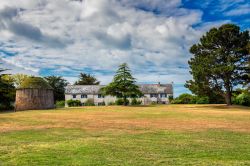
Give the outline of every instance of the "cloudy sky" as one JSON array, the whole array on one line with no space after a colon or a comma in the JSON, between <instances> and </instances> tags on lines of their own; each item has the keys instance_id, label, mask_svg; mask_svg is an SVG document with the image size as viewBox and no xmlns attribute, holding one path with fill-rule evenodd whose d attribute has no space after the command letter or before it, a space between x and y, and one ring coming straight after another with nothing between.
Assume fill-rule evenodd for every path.
<instances>
[{"instance_id":1,"label":"cloudy sky","mask_svg":"<svg viewBox=\"0 0 250 166\"><path fill-rule=\"evenodd\" d=\"M169 83L174 82L176 95L187 91L182 85L191 78L187 62L190 57L189 50L190 46L198 41L202 34L212 27L220 25L224 23L236 23L244 30L249 29L250 25L250 0L0 0L0 60L1 66L10 69L10 73L23 73L42 76L53 75L58 75L63 76L71 82L75 81L80 72L86 72L94 75L100 80L102 84L106 84L111 81L117 66L123 62L127 62L132 70L134 75L139 83L154 83L159 81L163 83Z\"/></svg>"}]
</instances>

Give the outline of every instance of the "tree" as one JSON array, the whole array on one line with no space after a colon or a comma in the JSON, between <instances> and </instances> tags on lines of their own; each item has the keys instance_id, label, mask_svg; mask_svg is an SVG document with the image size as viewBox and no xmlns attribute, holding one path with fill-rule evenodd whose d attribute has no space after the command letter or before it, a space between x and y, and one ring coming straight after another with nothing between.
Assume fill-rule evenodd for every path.
<instances>
[{"instance_id":1,"label":"tree","mask_svg":"<svg viewBox=\"0 0 250 166\"><path fill-rule=\"evenodd\" d=\"M190 52L195 56L188 62L191 69L191 73L193 76L193 80L188 81L186 85L190 90L198 94L199 93L209 96L207 93L211 92L217 94L223 95L226 101L227 105L231 105L232 103L231 99L232 97L233 88L239 84L243 84L246 80L245 76L248 72L246 64L249 60L249 55L247 46L250 39L249 32L245 31L241 32L239 27L235 25L231 24L225 24L218 28L213 28L208 32L201 38L199 43L192 46ZM193 89L195 86L196 90Z\"/></svg>"},{"instance_id":2,"label":"tree","mask_svg":"<svg viewBox=\"0 0 250 166\"><path fill-rule=\"evenodd\" d=\"M196 96L194 96L190 94L185 93L183 94L182 94L178 97L173 100L172 103L173 104L195 104L196 102Z\"/></svg>"},{"instance_id":3,"label":"tree","mask_svg":"<svg viewBox=\"0 0 250 166\"><path fill-rule=\"evenodd\" d=\"M202 77L202 75L206 75L204 69L206 68L200 68L199 67L199 65L193 65L192 68L194 71L198 71L196 72L191 73L193 74L194 80L190 80L186 82L185 87L189 89L192 93L197 95L199 97L208 97L209 101L209 103L213 104L220 103L225 103L224 97L222 94L224 93L221 91L221 87L220 87L209 82L209 79L206 77ZM199 68L199 69L198 70L196 69Z\"/></svg>"},{"instance_id":4,"label":"tree","mask_svg":"<svg viewBox=\"0 0 250 166\"><path fill-rule=\"evenodd\" d=\"M49 77L45 77L45 79L54 90L54 99L55 103L57 101L64 100L65 98L65 94L64 96L65 91L65 87L66 87L68 83L67 80L66 80L59 76L47 76Z\"/></svg>"},{"instance_id":5,"label":"tree","mask_svg":"<svg viewBox=\"0 0 250 166\"><path fill-rule=\"evenodd\" d=\"M99 85L100 83L95 77L89 74L81 73L80 72L79 78L80 79L73 84L76 85Z\"/></svg>"},{"instance_id":6,"label":"tree","mask_svg":"<svg viewBox=\"0 0 250 166\"><path fill-rule=\"evenodd\" d=\"M110 84L103 88L102 89L103 94L106 95L116 96L118 98L122 98L123 100L124 105L125 105L129 104L126 102L128 97L135 98L142 96L142 94L138 86L134 83L136 83L135 79L132 75L130 70L127 64L126 63L122 63L124 64L120 65L114 77L112 82Z\"/></svg>"},{"instance_id":7,"label":"tree","mask_svg":"<svg viewBox=\"0 0 250 166\"><path fill-rule=\"evenodd\" d=\"M3 75L4 76L6 75L1 73L6 70L1 68L0 69L0 110L3 109L11 109L12 105L13 101L14 103L15 97L15 89L14 85L10 82L7 81L3 79Z\"/></svg>"},{"instance_id":8,"label":"tree","mask_svg":"<svg viewBox=\"0 0 250 166\"><path fill-rule=\"evenodd\" d=\"M15 87L17 88L21 85L24 80L30 77L31 77L31 76L24 74L17 74L13 75L7 75L3 76L3 79L10 82L13 82Z\"/></svg>"},{"instance_id":9,"label":"tree","mask_svg":"<svg viewBox=\"0 0 250 166\"><path fill-rule=\"evenodd\" d=\"M250 59L249 57L247 64L247 73L243 76L245 80L244 85L248 90L250 93ZM250 56L250 43L249 41L247 48L248 49L248 53Z\"/></svg>"}]
</instances>

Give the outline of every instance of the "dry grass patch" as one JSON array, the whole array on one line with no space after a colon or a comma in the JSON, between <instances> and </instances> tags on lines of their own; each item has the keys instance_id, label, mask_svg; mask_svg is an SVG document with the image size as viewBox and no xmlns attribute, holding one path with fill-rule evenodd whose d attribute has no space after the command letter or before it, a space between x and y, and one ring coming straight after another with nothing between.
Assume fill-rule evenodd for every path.
<instances>
[{"instance_id":1,"label":"dry grass patch","mask_svg":"<svg viewBox=\"0 0 250 166\"><path fill-rule=\"evenodd\" d=\"M132 107L120 107L116 106L108 107L93 107L71 108L53 110L37 111L28 111L13 113L4 113L0 114L0 165L19 165L21 166L38 165L142 165L146 166L159 165L250 165L250 112L248 108L244 107L227 107L223 105L168 105L166 106Z\"/></svg>"},{"instance_id":2,"label":"dry grass patch","mask_svg":"<svg viewBox=\"0 0 250 166\"><path fill-rule=\"evenodd\" d=\"M250 111L245 107L229 107L222 105L170 105L168 106L128 107L117 106L109 107L91 107L73 108L42 111L29 111L6 114L0 114L0 131L4 132L16 130L21 130L51 128L78 128L86 130L120 130L138 132L150 130L167 130L190 131L198 131L210 129L221 129L244 132L250 132Z\"/></svg>"}]
</instances>

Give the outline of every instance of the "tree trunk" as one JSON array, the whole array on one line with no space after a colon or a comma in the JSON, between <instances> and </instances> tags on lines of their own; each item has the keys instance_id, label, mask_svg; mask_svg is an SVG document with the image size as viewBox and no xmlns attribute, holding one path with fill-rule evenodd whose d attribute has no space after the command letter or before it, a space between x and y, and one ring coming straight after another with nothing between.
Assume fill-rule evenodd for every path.
<instances>
[{"instance_id":1,"label":"tree trunk","mask_svg":"<svg viewBox=\"0 0 250 166\"><path fill-rule=\"evenodd\" d=\"M232 95L231 91L230 86L226 86L226 94L225 95L226 103L228 106L232 105L232 100L231 97L232 99Z\"/></svg>"},{"instance_id":2,"label":"tree trunk","mask_svg":"<svg viewBox=\"0 0 250 166\"><path fill-rule=\"evenodd\" d=\"M124 103L122 104L125 106L127 106L127 101L126 103L127 99L126 97L123 97L124 102L123 100Z\"/></svg>"}]
</instances>

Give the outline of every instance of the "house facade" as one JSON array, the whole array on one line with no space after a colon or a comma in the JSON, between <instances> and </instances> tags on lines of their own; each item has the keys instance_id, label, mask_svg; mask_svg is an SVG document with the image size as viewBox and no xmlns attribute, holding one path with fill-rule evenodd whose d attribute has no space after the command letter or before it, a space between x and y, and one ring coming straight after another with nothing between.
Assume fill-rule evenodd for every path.
<instances>
[{"instance_id":1,"label":"house facade","mask_svg":"<svg viewBox=\"0 0 250 166\"><path fill-rule=\"evenodd\" d=\"M103 85L70 85L66 87L65 94L65 100L79 100L84 105L85 102L89 99L93 100L95 104L96 105L103 105L103 104L107 105L110 103L114 103L117 99L116 97L112 96L102 96L100 89L105 86ZM143 94L143 97L137 99L141 101L143 105L147 105L153 103L169 104L169 98L173 96L173 88L172 84L163 84L157 83L159 84L142 84L138 85L140 89Z\"/></svg>"}]
</instances>

